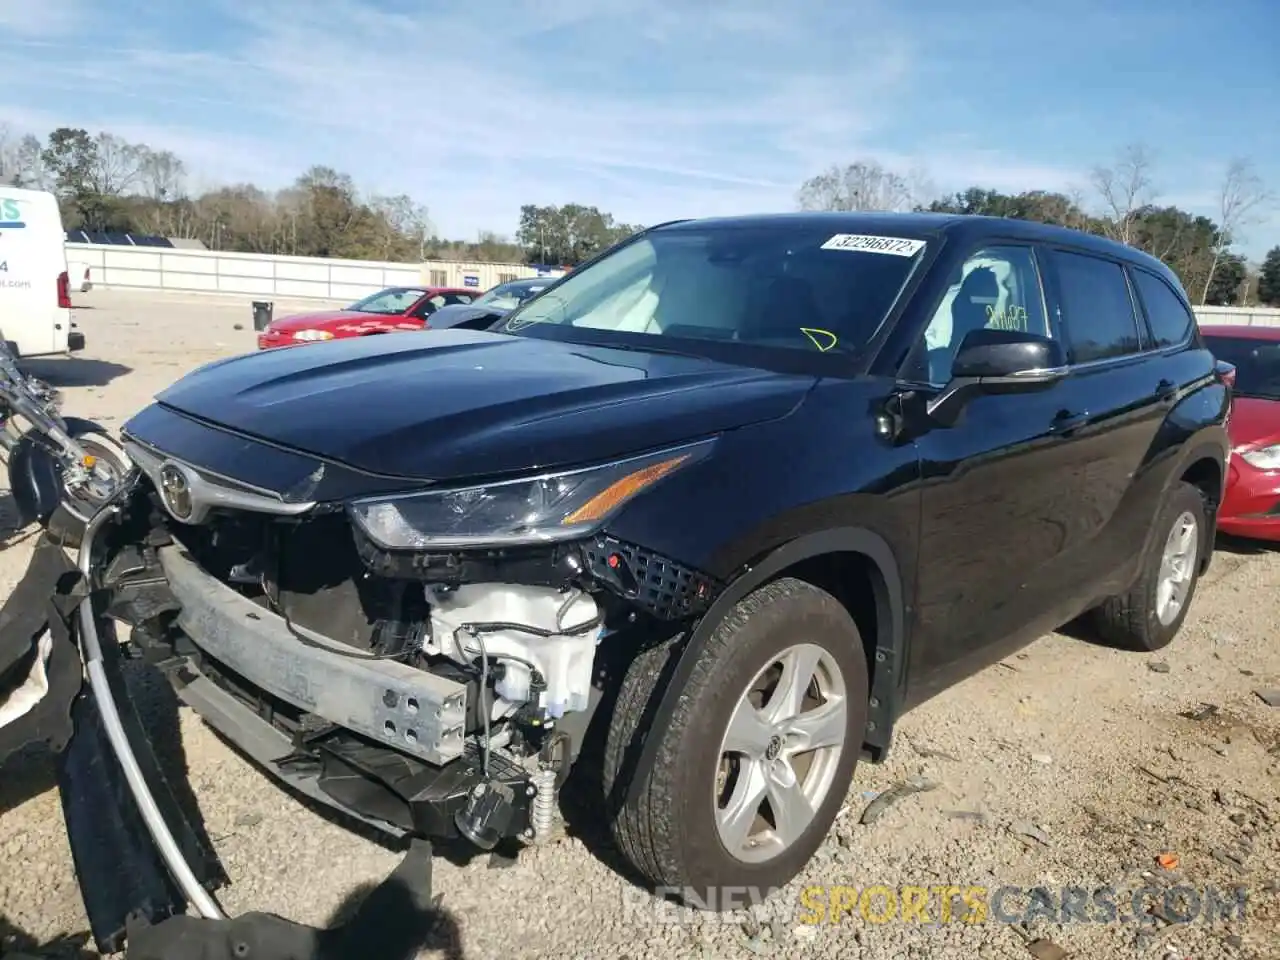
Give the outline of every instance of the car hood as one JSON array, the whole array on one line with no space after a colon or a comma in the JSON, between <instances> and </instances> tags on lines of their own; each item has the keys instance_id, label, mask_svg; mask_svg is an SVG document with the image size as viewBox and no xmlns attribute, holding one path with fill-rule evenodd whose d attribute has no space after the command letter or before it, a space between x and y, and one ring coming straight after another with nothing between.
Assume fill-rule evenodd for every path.
<instances>
[{"instance_id":1,"label":"car hood","mask_svg":"<svg viewBox=\"0 0 1280 960\"><path fill-rule=\"evenodd\" d=\"M605 460L787 415L803 398L815 378L723 364L696 357L581 345L481 331L447 330L393 337L357 338L318 343L305 350L267 351L220 360L192 372L156 397L160 405L235 431L371 473L428 481L497 475Z\"/></svg>"},{"instance_id":2,"label":"car hood","mask_svg":"<svg viewBox=\"0 0 1280 960\"><path fill-rule=\"evenodd\" d=\"M358 311L336 310L292 315L273 320L269 326L271 332L294 332L306 329L323 329L332 330L344 324L361 324L371 321L393 322L403 318L398 315L375 314Z\"/></svg>"},{"instance_id":3,"label":"car hood","mask_svg":"<svg viewBox=\"0 0 1280 960\"><path fill-rule=\"evenodd\" d=\"M510 311L504 308L491 304L449 304L438 309L428 316L426 325L445 328L470 319L484 315L490 315L496 318L504 316Z\"/></svg>"},{"instance_id":4,"label":"car hood","mask_svg":"<svg viewBox=\"0 0 1280 960\"><path fill-rule=\"evenodd\" d=\"M1233 448L1247 447L1268 441L1280 441L1280 401L1246 396L1234 396L1228 429Z\"/></svg>"}]
</instances>

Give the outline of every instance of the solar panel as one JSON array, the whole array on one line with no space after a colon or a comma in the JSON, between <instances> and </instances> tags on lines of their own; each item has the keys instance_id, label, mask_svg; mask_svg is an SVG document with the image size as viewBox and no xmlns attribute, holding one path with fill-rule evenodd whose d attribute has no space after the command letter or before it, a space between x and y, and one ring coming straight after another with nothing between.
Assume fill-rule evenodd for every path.
<instances>
[{"instance_id":1,"label":"solar panel","mask_svg":"<svg viewBox=\"0 0 1280 960\"><path fill-rule=\"evenodd\" d=\"M106 245L139 246L166 248L174 248L174 244L166 237L155 235L136 235L118 232L69 230L65 232L66 242Z\"/></svg>"}]
</instances>

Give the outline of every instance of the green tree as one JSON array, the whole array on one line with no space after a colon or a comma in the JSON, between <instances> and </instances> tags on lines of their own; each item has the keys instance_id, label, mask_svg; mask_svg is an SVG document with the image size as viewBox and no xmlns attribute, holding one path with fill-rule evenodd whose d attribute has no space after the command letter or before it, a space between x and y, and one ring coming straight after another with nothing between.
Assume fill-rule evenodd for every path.
<instances>
[{"instance_id":1,"label":"green tree","mask_svg":"<svg viewBox=\"0 0 1280 960\"><path fill-rule=\"evenodd\" d=\"M51 132L41 157L44 167L52 181L54 191L66 199L77 199L90 192L94 166L97 159L95 143L86 130L75 128L58 128Z\"/></svg>"},{"instance_id":2,"label":"green tree","mask_svg":"<svg viewBox=\"0 0 1280 960\"><path fill-rule=\"evenodd\" d=\"M1133 212L1129 226L1130 243L1164 262L1177 274L1189 296L1195 298L1203 290L1213 264L1218 233L1218 226L1208 217L1193 214L1173 206L1163 207L1147 206Z\"/></svg>"},{"instance_id":3,"label":"green tree","mask_svg":"<svg viewBox=\"0 0 1280 960\"><path fill-rule=\"evenodd\" d=\"M17 184L55 191L58 195L67 229L106 230L198 239L210 248L236 251L406 261L421 260L435 241L425 207L406 196L362 197L349 175L322 166L309 169L288 189L270 193L251 184L225 185L191 198L185 190L187 169L179 156L105 131L94 136L80 128L57 128L43 141L30 134L20 137L0 123L0 166ZM477 244L460 244L457 259L477 259ZM510 247L506 260L519 259L520 250Z\"/></svg>"},{"instance_id":4,"label":"green tree","mask_svg":"<svg viewBox=\"0 0 1280 960\"><path fill-rule=\"evenodd\" d=\"M1264 258L1260 273L1258 287L1258 295L1261 303L1271 306L1280 306L1280 246L1276 246L1267 252Z\"/></svg>"},{"instance_id":5,"label":"green tree","mask_svg":"<svg viewBox=\"0 0 1280 960\"><path fill-rule=\"evenodd\" d=\"M1209 284L1205 301L1206 305L1223 306L1239 305L1248 277L1248 268L1245 258L1237 254L1228 253L1221 255Z\"/></svg>"},{"instance_id":6,"label":"green tree","mask_svg":"<svg viewBox=\"0 0 1280 960\"><path fill-rule=\"evenodd\" d=\"M525 205L521 207L517 240L523 249L528 263L575 265L635 233L640 227L616 223L613 216L595 207L572 203L561 206Z\"/></svg>"},{"instance_id":7,"label":"green tree","mask_svg":"<svg viewBox=\"0 0 1280 960\"><path fill-rule=\"evenodd\" d=\"M1030 191L1015 195L1004 194L994 190L977 187L971 187L954 195L934 201L920 208L931 212L1002 217L1028 220L1086 230L1093 229L1095 224L1076 201L1063 194L1049 191Z\"/></svg>"}]
</instances>

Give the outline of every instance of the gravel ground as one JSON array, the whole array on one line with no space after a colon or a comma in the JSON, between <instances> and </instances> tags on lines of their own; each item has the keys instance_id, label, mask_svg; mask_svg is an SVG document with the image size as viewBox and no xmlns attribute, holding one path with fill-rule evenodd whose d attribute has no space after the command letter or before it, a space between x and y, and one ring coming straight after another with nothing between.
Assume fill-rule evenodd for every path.
<instances>
[{"instance_id":1,"label":"gravel ground","mask_svg":"<svg viewBox=\"0 0 1280 960\"><path fill-rule=\"evenodd\" d=\"M1223 543L1177 644L1155 656L1124 654L1056 633L925 704L902 722L890 763L860 768L836 829L802 877L764 910L693 919L630 887L611 866L612 852L574 836L522 852L514 863L481 856L461 865L437 857L435 876L444 914L428 956L500 957L797 956L860 958L1049 958L1055 943L1077 957L1280 958L1280 914L1276 866L1280 859L1280 708L1266 706L1255 690L1280 687L1280 552ZM194 792L233 884L219 896L230 913L264 909L301 922L325 924L398 863L397 853L351 831L278 790L184 709L170 752L185 758ZM68 412L96 417L114 428L181 373L201 363L254 346L247 302L94 291L77 317L90 345L82 359L33 362L33 371L65 387ZM24 753L0 772L0 913L19 932L10 944L36 954L64 949L86 928L47 756ZM1121 921L1056 923L1042 912L1024 926L1001 921L939 923L936 898L926 912L934 922L873 922L884 907L876 898L870 920L855 909L837 923L807 923L818 914L799 900L802 889L814 885L852 887L805 903L817 907L873 886L1045 887L1057 901L1066 886L1117 889ZM1126 919L1131 890L1178 887L1248 888L1244 920L1136 923ZM164 686L149 674L134 672L134 690L153 729L163 730L176 709ZM937 785L902 799L868 825L860 822L871 794L918 775ZM25 572L31 542L11 533L0 556L0 586L9 589ZM1026 897L1010 897L1004 911L1025 909Z\"/></svg>"}]
</instances>

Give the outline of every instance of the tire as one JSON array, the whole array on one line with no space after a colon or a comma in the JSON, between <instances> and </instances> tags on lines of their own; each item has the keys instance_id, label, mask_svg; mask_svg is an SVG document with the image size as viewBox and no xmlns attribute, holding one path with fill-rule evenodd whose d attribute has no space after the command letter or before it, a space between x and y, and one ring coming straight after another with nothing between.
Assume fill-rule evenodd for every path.
<instances>
[{"instance_id":1,"label":"tire","mask_svg":"<svg viewBox=\"0 0 1280 960\"><path fill-rule=\"evenodd\" d=\"M690 905L713 910L741 908L741 893L727 905L719 891L725 888L757 888L759 897L786 885L808 862L827 835L845 798L863 744L868 714L868 671L862 639L852 617L833 596L803 581L785 577L761 587L739 602L718 626L698 658L660 743L653 767L632 801L627 762L634 762L636 732L647 731L677 648L674 641L641 654L631 665L622 682L606 738L602 772L606 797L625 796L610 825L621 852L651 884L682 896ZM844 722L838 734L843 744L800 774L827 784L824 793L811 795L813 818L785 844L766 839L762 846L773 855L756 863L731 854L719 831L716 807L722 740L740 698L760 672L798 643L820 652L828 681L838 672L843 685ZM842 725L835 719L828 729L834 731Z\"/></svg>"},{"instance_id":2,"label":"tire","mask_svg":"<svg viewBox=\"0 0 1280 960\"><path fill-rule=\"evenodd\" d=\"M1211 533L1208 529L1208 512L1203 494L1200 489L1186 482L1180 482L1172 488L1157 518L1153 548L1146 558L1138 579L1126 594L1109 598L1091 612L1091 621L1103 641L1119 648L1143 652L1152 652L1168 646L1177 635L1192 603L1199 580L1201 562ZM1183 599L1174 616L1161 618L1161 581L1166 549L1177 525L1181 528L1189 516L1195 522L1195 529L1190 538L1194 553L1185 562L1186 578Z\"/></svg>"}]
</instances>

